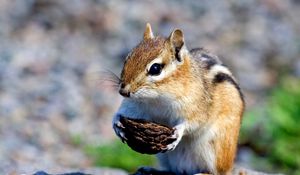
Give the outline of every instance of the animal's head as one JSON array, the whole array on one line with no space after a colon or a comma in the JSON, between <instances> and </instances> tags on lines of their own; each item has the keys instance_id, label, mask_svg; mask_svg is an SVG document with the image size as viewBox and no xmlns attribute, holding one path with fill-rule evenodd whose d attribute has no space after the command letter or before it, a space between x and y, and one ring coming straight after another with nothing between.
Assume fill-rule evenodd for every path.
<instances>
[{"instance_id":1,"label":"animal's head","mask_svg":"<svg viewBox=\"0 0 300 175\"><path fill-rule=\"evenodd\" d=\"M121 79L119 92L122 96L135 99L154 98L159 97L164 95L168 95L176 97L181 86L184 86L184 81L187 70L188 72L189 57L189 53L185 46L183 33L181 30L177 29L172 32L167 39L159 36L154 36L150 24L147 24L142 41L128 54L121 75Z\"/></svg>"}]
</instances>

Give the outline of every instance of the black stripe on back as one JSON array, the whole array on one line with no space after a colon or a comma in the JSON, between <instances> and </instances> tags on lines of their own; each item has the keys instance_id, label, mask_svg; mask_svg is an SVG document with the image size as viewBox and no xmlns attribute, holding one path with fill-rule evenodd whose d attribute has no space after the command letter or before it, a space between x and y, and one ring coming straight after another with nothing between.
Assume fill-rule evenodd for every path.
<instances>
[{"instance_id":1,"label":"black stripe on back","mask_svg":"<svg viewBox=\"0 0 300 175\"><path fill-rule=\"evenodd\" d=\"M213 81L213 83L221 83L226 81L234 85L235 87L238 91L241 99L242 99L242 100L244 104L244 97L239 86L236 82L230 75L223 73L217 73L214 78Z\"/></svg>"},{"instance_id":2,"label":"black stripe on back","mask_svg":"<svg viewBox=\"0 0 300 175\"><path fill-rule=\"evenodd\" d=\"M208 70L213 66L217 64L221 64L221 63L217 57L211 54L207 51L202 48L197 48L190 50L190 52L193 58L194 58L202 62L203 64L204 62L204 68Z\"/></svg>"},{"instance_id":3,"label":"black stripe on back","mask_svg":"<svg viewBox=\"0 0 300 175\"><path fill-rule=\"evenodd\" d=\"M205 68L209 70L211 67L217 64L217 61L215 59L211 58L210 58L205 61L206 65L206 67ZM202 55L203 57L205 56L203 55Z\"/></svg>"}]
</instances>

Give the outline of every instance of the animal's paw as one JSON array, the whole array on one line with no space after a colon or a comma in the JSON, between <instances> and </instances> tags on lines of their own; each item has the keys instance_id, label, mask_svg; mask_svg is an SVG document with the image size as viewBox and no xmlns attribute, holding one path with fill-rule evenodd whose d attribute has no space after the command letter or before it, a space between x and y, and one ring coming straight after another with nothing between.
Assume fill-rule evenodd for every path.
<instances>
[{"instance_id":1,"label":"animal's paw","mask_svg":"<svg viewBox=\"0 0 300 175\"><path fill-rule=\"evenodd\" d=\"M180 124L174 127L175 131L174 129L174 133L171 137L174 139L176 139L175 141L167 145L165 152L166 151L170 151L174 150L181 140L184 134L185 127L184 124Z\"/></svg>"},{"instance_id":2,"label":"animal's paw","mask_svg":"<svg viewBox=\"0 0 300 175\"><path fill-rule=\"evenodd\" d=\"M175 129L175 133L170 137L173 138L175 141L167 145L165 150L164 151L164 152L169 151L173 151L179 143L181 140L181 138L178 132L177 133Z\"/></svg>"},{"instance_id":3,"label":"animal's paw","mask_svg":"<svg viewBox=\"0 0 300 175\"><path fill-rule=\"evenodd\" d=\"M113 128L116 134L122 141L123 142L127 140L127 138L126 138L124 130L125 128L121 122L120 121L120 117L122 117L118 114L116 114L115 118L114 116L113 124Z\"/></svg>"},{"instance_id":4,"label":"animal's paw","mask_svg":"<svg viewBox=\"0 0 300 175\"><path fill-rule=\"evenodd\" d=\"M156 154L161 152L165 152L169 151L174 150L181 140L184 133L185 127L184 123L179 124L172 128L159 124L152 122L147 121L140 119L131 119L117 114L114 118L113 123L113 127L116 133L121 139L124 142L135 151L146 154Z\"/></svg>"}]
</instances>

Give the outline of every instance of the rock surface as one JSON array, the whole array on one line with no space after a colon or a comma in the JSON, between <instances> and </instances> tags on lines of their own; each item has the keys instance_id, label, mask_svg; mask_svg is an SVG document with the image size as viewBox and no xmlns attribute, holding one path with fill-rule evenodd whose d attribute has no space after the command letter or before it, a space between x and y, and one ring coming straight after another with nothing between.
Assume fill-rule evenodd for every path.
<instances>
[{"instance_id":1,"label":"rock surface","mask_svg":"<svg viewBox=\"0 0 300 175\"><path fill-rule=\"evenodd\" d=\"M63 167L56 170L49 170L45 171L41 170L28 172L12 172L9 174L7 175L21 175L19 174L26 175L128 175L128 173L124 171L116 169L106 168L94 168L80 169L76 170L75 168L67 168Z\"/></svg>"},{"instance_id":2,"label":"rock surface","mask_svg":"<svg viewBox=\"0 0 300 175\"><path fill-rule=\"evenodd\" d=\"M282 174L270 174L256 171L249 169L244 168L237 166L233 169L232 175L284 175ZM150 168L141 168L136 172L131 175L177 175L171 172L162 171L158 171L154 169Z\"/></svg>"}]
</instances>

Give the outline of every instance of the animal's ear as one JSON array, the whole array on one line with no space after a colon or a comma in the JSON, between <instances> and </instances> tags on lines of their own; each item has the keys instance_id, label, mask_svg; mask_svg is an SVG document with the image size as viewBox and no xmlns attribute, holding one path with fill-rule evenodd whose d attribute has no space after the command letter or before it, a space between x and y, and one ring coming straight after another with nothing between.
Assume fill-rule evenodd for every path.
<instances>
[{"instance_id":1,"label":"animal's ear","mask_svg":"<svg viewBox=\"0 0 300 175\"><path fill-rule=\"evenodd\" d=\"M175 56L178 61L182 61L183 55L187 50L186 49L184 46L184 39L183 32L179 29L175 29L170 35L168 39L170 43L171 46L175 52Z\"/></svg>"},{"instance_id":2,"label":"animal's ear","mask_svg":"<svg viewBox=\"0 0 300 175\"><path fill-rule=\"evenodd\" d=\"M148 23L147 22L146 26L143 38L145 39L143 40L149 39L153 39L154 37L151 27L152 26Z\"/></svg>"}]
</instances>

